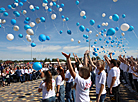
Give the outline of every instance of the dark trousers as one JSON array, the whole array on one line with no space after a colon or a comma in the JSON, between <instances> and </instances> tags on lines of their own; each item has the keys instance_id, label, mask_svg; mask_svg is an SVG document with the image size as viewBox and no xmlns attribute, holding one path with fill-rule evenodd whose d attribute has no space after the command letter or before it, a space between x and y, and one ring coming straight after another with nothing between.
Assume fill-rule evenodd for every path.
<instances>
[{"instance_id":1,"label":"dark trousers","mask_svg":"<svg viewBox=\"0 0 138 102\"><path fill-rule=\"evenodd\" d=\"M134 83L136 88L137 93L138 91L138 84L137 79L134 79Z\"/></svg>"},{"instance_id":2,"label":"dark trousers","mask_svg":"<svg viewBox=\"0 0 138 102\"><path fill-rule=\"evenodd\" d=\"M112 94L110 94L110 97L111 102L120 102L119 95L119 93L120 85L116 86L118 87L113 87L112 90ZM109 94L110 92L110 88L107 90L109 90Z\"/></svg>"},{"instance_id":3,"label":"dark trousers","mask_svg":"<svg viewBox=\"0 0 138 102\"><path fill-rule=\"evenodd\" d=\"M133 81L132 74L133 73L129 73L129 80L133 90L134 88L134 86L132 82Z\"/></svg>"}]
</instances>

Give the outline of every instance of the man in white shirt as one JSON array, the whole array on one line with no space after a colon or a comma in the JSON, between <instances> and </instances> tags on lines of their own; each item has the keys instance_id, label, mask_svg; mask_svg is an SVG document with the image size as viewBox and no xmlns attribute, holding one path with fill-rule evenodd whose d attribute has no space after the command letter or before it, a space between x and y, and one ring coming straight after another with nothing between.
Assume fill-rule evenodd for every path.
<instances>
[{"instance_id":1,"label":"man in white shirt","mask_svg":"<svg viewBox=\"0 0 138 102\"><path fill-rule=\"evenodd\" d=\"M117 61L114 59L113 58L110 62L110 67L111 69L108 74L107 83L108 87L110 91L110 98L111 102L119 102L119 94L120 80L120 70L121 69L117 68Z\"/></svg>"}]
</instances>

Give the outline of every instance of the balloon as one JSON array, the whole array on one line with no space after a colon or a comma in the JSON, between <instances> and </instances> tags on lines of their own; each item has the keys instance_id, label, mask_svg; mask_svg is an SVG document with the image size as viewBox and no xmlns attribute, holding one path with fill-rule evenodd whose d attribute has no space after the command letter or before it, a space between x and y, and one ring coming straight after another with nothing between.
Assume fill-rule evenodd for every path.
<instances>
[{"instance_id":1,"label":"balloon","mask_svg":"<svg viewBox=\"0 0 138 102\"><path fill-rule=\"evenodd\" d=\"M79 3L79 1L77 0L76 3L77 6Z\"/></svg>"},{"instance_id":2,"label":"balloon","mask_svg":"<svg viewBox=\"0 0 138 102\"><path fill-rule=\"evenodd\" d=\"M18 38L23 38L23 35L21 34L17 35L20 37Z\"/></svg>"},{"instance_id":3,"label":"balloon","mask_svg":"<svg viewBox=\"0 0 138 102\"><path fill-rule=\"evenodd\" d=\"M84 33L83 37L86 38L86 35Z\"/></svg>"},{"instance_id":4,"label":"balloon","mask_svg":"<svg viewBox=\"0 0 138 102\"><path fill-rule=\"evenodd\" d=\"M16 17L19 17L20 15L21 14L17 11L14 12L14 13Z\"/></svg>"},{"instance_id":5,"label":"balloon","mask_svg":"<svg viewBox=\"0 0 138 102\"><path fill-rule=\"evenodd\" d=\"M125 18L127 16L124 14L123 13L122 18Z\"/></svg>"},{"instance_id":6,"label":"balloon","mask_svg":"<svg viewBox=\"0 0 138 102\"><path fill-rule=\"evenodd\" d=\"M98 37L98 34L96 34L96 37Z\"/></svg>"},{"instance_id":7,"label":"balloon","mask_svg":"<svg viewBox=\"0 0 138 102\"><path fill-rule=\"evenodd\" d=\"M119 16L116 14L115 13L112 17L112 18L114 21L118 21L119 20Z\"/></svg>"},{"instance_id":8,"label":"balloon","mask_svg":"<svg viewBox=\"0 0 138 102\"><path fill-rule=\"evenodd\" d=\"M65 18L63 14L61 17L62 19Z\"/></svg>"},{"instance_id":9,"label":"balloon","mask_svg":"<svg viewBox=\"0 0 138 102\"><path fill-rule=\"evenodd\" d=\"M86 39L90 38L88 37L90 36L86 35Z\"/></svg>"},{"instance_id":10,"label":"balloon","mask_svg":"<svg viewBox=\"0 0 138 102\"><path fill-rule=\"evenodd\" d=\"M107 25L103 22L102 25L103 26Z\"/></svg>"},{"instance_id":11,"label":"balloon","mask_svg":"<svg viewBox=\"0 0 138 102\"><path fill-rule=\"evenodd\" d=\"M66 21L65 17L63 20L64 21Z\"/></svg>"},{"instance_id":12,"label":"balloon","mask_svg":"<svg viewBox=\"0 0 138 102\"><path fill-rule=\"evenodd\" d=\"M108 22L107 23L106 21L105 26L108 26Z\"/></svg>"},{"instance_id":13,"label":"balloon","mask_svg":"<svg viewBox=\"0 0 138 102\"><path fill-rule=\"evenodd\" d=\"M107 15L104 13L103 12L102 17L105 17Z\"/></svg>"},{"instance_id":14,"label":"balloon","mask_svg":"<svg viewBox=\"0 0 138 102\"><path fill-rule=\"evenodd\" d=\"M65 18L67 22L69 19L68 17Z\"/></svg>"},{"instance_id":15,"label":"balloon","mask_svg":"<svg viewBox=\"0 0 138 102\"><path fill-rule=\"evenodd\" d=\"M102 26L100 25L96 26L99 28Z\"/></svg>"},{"instance_id":16,"label":"balloon","mask_svg":"<svg viewBox=\"0 0 138 102\"><path fill-rule=\"evenodd\" d=\"M89 33L91 34L92 32L90 29Z\"/></svg>"},{"instance_id":17,"label":"balloon","mask_svg":"<svg viewBox=\"0 0 138 102\"><path fill-rule=\"evenodd\" d=\"M49 5L52 6L53 6L53 2L50 2Z\"/></svg>"},{"instance_id":18,"label":"balloon","mask_svg":"<svg viewBox=\"0 0 138 102\"><path fill-rule=\"evenodd\" d=\"M75 39L71 38L71 41L74 42L74 40Z\"/></svg>"},{"instance_id":19,"label":"balloon","mask_svg":"<svg viewBox=\"0 0 138 102\"><path fill-rule=\"evenodd\" d=\"M95 46L93 45L90 46L93 48L95 48Z\"/></svg>"},{"instance_id":20,"label":"balloon","mask_svg":"<svg viewBox=\"0 0 138 102\"><path fill-rule=\"evenodd\" d=\"M30 38L30 35L27 34L26 37L26 39Z\"/></svg>"},{"instance_id":21,"label":"balloon","mask_svg":"<svg viewBox=\"0 0 138 102\"><path fill-rule=\"evenodd\" d=\"M50 37L48 36L46 36L46 40L50 40Z\"/></svg>"},{"instance_id":22,"label":"balloon","mask_svg":"<svg viewBox=\"0 0 138 102\"><path fill-rule=\"evenodd\" d=\"M103 38L99 38L100 42L102 39Z\"/></svg>"},{"instance_id":23,"label":"balloon","mask_svg":"<svg viewBox=\"0 0 138 102\"><path fill-rule=\"evenodd\" d=\"M9 15L7 14L9 13L5 12L3 14L5 17Z\"/></svg>"},{"instance_id":24,"label":"balloon","mask_svg":"<svg viewBox=\"0 0 138 102\"><path fill-rule=\"evenodd\" d=\"M28 0L19 0L22 2L26 2Z\"/></svg>"},{"instance_id":25,"label":"balloon","mask_svg":"<svg viewBox=\"0 0 138 102\"><path fill-rule=\"evenodd\" d=\"M83 16L83 19L86 19L86 16Z\"/></svg>"},{"instance_id":26,"label":"balloon","mask_svg":"<svg viewBox=\"0 0 138 102\"><path fill-rule=\"evenodd\" d=\"M43 3L48 3L48 1L47 0L43 0ZM53 1L54 0L52 0L52 1Z\"/></svg>"},{"instance_id":27,"label":"balloon","mask_svg":"<svg viewBox=\"0 0 138 102\"><path fill-rule=\"evenodd\" d=\"M106 37L106 34L104 34L104 37Z\"/></svg>"},{"instance_id":28,"label":"balloon","mask_svg":"<svg viewBox=\"0 0 138 102\"><path fill-rule=\"evenodd\" d=\"M94 42L94 44L97 44L97 42Z\"/></svg>"},{"instance_id":29,"label":"balloon","mask_svg":"<svg viewBox=\"0 0 138 102\"><path fill-rule=\"evenodd\" d=\"M19 26L14 26L13 29L14 31L18 31L19 30Z\"/></svg>"},{"instance_id":30,"label":"balloon","mask_svg":"<svg viewBox=\"0 0 138 102\"><path fill-rule=\"evenodd\" d=\"M101 32L98 33L101 35Z\"/></svg>"},{"instance_id":31,"label":"balloon","mask_svg":"<svg viewBox=\"0 0 138 102\"><path fill-rule=\"evenodd\" d=\"M106 29L104 29L104 32L106 32Z\"/></svg>"},{"instance_id":32,"label":"balloon","mask_svg":"<svg viewBox=\"0 0 138 102\"><path fill-rule=\"evenodd\" d=\"M28 17L25 18L26 21L30 21L30 18Z\"/></svg>"},{"instance_id":33,"label":"balloon","mask_svg":"<svg viewBox=\"0 0 138 102\"><path fill-rule=\"evenodd\" d=\"M27 29L26 32L28 35L34 35L34 33L32 29Z\"/></svg>"},{"instance_id":34,"label":"balloon","mask_svg":"<svg viewBox=\"0 0 138 102\"><path fill-rule=\"evenodd\" d=\"M67 30L67 32L70 36L71 34L71 30Z\"/></svg>"},{"instance_id":35,"label":"balloon","mask_svg":"<svg viewBox=\"0 0 138 102\"><path fill-rule=\"evenodd\" d=\"M120 34L123 36L126 34L123 32Z\"/></svg>"},{"instance_id":36,"label":"balloon","mask_svg":"<svg viewBox=\"0 0 138 102\"><path fill-rule=\"evenodd\" d=\"M0 13L4 13L5 12L5 8L1 7L0 9Z\"/></svg>"},{"instance_id":37,"label":"balloon","mask_svg":"<svg viewBox=\"0 0 138 102\"><path fill-rule=\"evenodd\" d=\"M34 9L34 6L32 5L29 6L30 9Z\"/></svg>"},{"instance_id":38,"label":"balloon","mask_svg":"<svg viewBox=\"0 0 138 102\"><path fill-rule=\"evenodd\" d=\"M102 33L105 31L101 30L101 34Z\"/></svg>"},{"instance_id":39,"label":"balloon","mask_svg":"<svg viewBox=\"0 0 138 102\"><path fill-rule=\"evenodd\" d=\"M52 9L50 8L47 9L49 10L47 11L52 12Z\"/></svg>"},{"instance_id":40,"label":"balloon","mask_svg":"<svg viewBox=\"0 0 138 102\"><path fill-rule=\"evenodd\" d=\"M80 16L83 16L87 13L85 11L81 11L80 14Z\"/></svg>"},{"instance_id":41,"label":"balloon","mask_svg":"<svg viewBox=\"0 0 138 102\"><path fill-rule=\"evenodd\" d=\"M112 20L112 16L108 16L110 17L108 18Z\"/></svg>"},{"instance_id":42,"label":"balloon","mask_svg":"<svg viewBox=\"0 0 138 102\"><path fill-rule=\"evenodd\" d=\"M79 39L78 43L79 45L81 41Z\"/></svg>"},{"instance_id":43,"label":"balloon","mask_svg":"<svg viewBox=\"0 0 138 102\"><path fill-rule=\"evenodd\" d=\"M53 2L53 6L56 6L56 2Z\"/></svg>"},{"instance_id":44,"label":"balloon","mask_svg":"<svg viewBox=\"0 0 138 102\"><path fill-rule=\"evenodd\" d=\"M112 37L109 37L109 40L112 40Z\"/></svg>"},{"instance_id":45,"label":"balloon","mask_svg":"<svg viewBox=\"0 0 138 102\"><path fill-rule=\"evenodd\" d=\"M86 31L89 32L90 31L89 28L86 28Z\"/></svg>"},{"instance_id":46,"label":"balloon","mask_svg":"<svg viewBox=\"0 0 138 102\"><path fill-rule=\"evenodd\" d=\"M14 0L15 3L18 3L18 0Z\"/></svg>"},{"instance_id":47,"label":"balloon","mask_svg":"<svg viewBox=\"0 0 138 102\"><path fill-rule=\"evenodd\" d=\"M34 21L33 23L32 21L29 25L32 27L36 26L35 25Z\"/></svg>"},{"instance_id":48,"label":"balloon","mask_svg":"<svg viewBox=\"0 0 138 102\"><path fill-rule=\"evenodd\" d=\"M96 22L92 19L91 21L90 19L90 25L94 25L95 23Z\"/></svg>"},{"instance_id":49,"label":"balloon","mask_svg":"<svg viewBox=\"0 0 138 102\"><path fill-rule=\"evenodd\" d=\"M31 38L27 38L27 41L30 42L33 40Z\"/></svg>"},{"instance_id":50,"label":"balloon","mask_svg":"<svg viewBox=\"0 0 138 102\"><path fill-rule=\"evenodd\" d=\"M117 2L119 0L113 0L113 2Z\"/></svg>"},{"instance_id":51,"label":"balloon","mask_svg":"<svg viewBox=\"0 0 138 102\"><path fill-rule=\"evenodd\" d=\"M63 9L61 8L59 8L59 12L62 12Z\"/></svg>"},{"instance_id":52,"label":"balloon","mask_svg":"<svg viewBox=\"0 0 138 102\"><path fill-rule=\"evenodd\" d=\"M0 29L2 27L0 24Z\"/></svg>"},{"instance_id":53,"label":"balloon","mask_svg":"<svg viewBox=\"0 0 138 102\"><path fill-rule=\"evenodd\" d=\"M12 8L16 8L16 4L14 3L10 6L12 6Z\"/></svg>"},{"instance_id":54,"label":"balloon","mask_svg":"<svg viewBox=\"0 0 138 102\"><path fill-rule=\"evenodd\" d=\"M34 8L37 10L39 10L39 7L37 6Z\"/></svg>"},{"instance_id":55,"label":"balloon","mask_svg":"<svg viewBox=\"0 0 138 102\"><path fill-rule=\"evenodd\" d=\"M18 3L14 3L16 6L17 8L18 4Z\"/></svg>"},{"instance_id":56,"label":"balloon","mask_svg":"<svg viewBox=\"0 0 138 102\"><path fill-rule=\"evenodd\" d=\"M115 55L114 51L112 54L113 55Z\"/></svg>"},{"instance_id":57,"label":"balloon","mask_svg":"<svg viewBox=\"0 0 138 102\"><path fill-rule=\"evenodd\" d=\"M32 28L28 25L25 25L24 28L25 30L30 29Z\"/></svg>"},{"instance_id":58,"label":"balloon","mask_svg":"<svg viewBox=\"0 0 138 102\"><path fill-rule=\"evenodd\" d=\"M129 31L133 31L134 29L133 25L132 27L131 25L128 30Z\"/></svg>"},{"instance_id":59,"label":"balloon","mask_svg":"<svg viewBox=\"0 0 138 102\"><path fill-rule=\"evenodd\" d=\"M22 13L25 14L28 12L26 10L22 10Z\"/></svg>"},{"instance_id":60,"label":"balloon","mask_svg":"<svg viewBox=\"0 0 138 102\"><path fill-rule=\"evenodd\" d=\"M87 42L89 42L88 38L86 41Z\"/></svg>"},{"instance_id":61,"label":"balloon","mask_svg":"<svg viewBox=\"0 0 138 102\"><path fill-rule=\"evenodd\" d=\"M8 40L10 41L14 39L14 36L12 34L8 34L7 37Z\"/></svg>"},{"instance_id":62,"label":"balloon","mask_svg":"<svg viewBox=\"0 0 138 102\"><path fill-rule=\"evenodd\" d=\"M35 43L31 43L31 46L34 47L37 45Z\"/></svg>"},{"instance_id":63,"label":"balloon","mask_svg":"<svg viewBox=\"0 0 138 102\"><path fill-rule=\"evenodd\" d=\"M39 35L39 40L42 42L46 40L46 36L44 34L40 34L42 35Z\"/></svg>"},{"instance_id":64,"label":"balloon","mask_svg":"<svg viewBox=\"0 0 138 102\"><path fill-rule=\"evenodd\" d=\"M12 9L12 6L10 5L8 5L8 9Z\"/></svg>"},{"instance_id":65,"label":"balloon","mask_svg":"<svg viewBox=\"0 0 138 102\"><path fill-rule=\"evenodd\" d=\"M82 30L82 33L85 29L85 28L82 24L79 28L81 32Z\"/></svg>"},{"instance_id":66,"label":"balloon","mask_svg":"<svg viewBox=\"0 0 138 102\"><path fill-rule=\"evenodd\" d=\"M97 39L94 40L97 41Z\"/></svg>"},{"instance_id":67,"label":"balloon","mask_svg":"<svg viewBox=\"0 0 138 102\"><path fill-rule=\"evenodd\" d=\"M41 21L40 18L36 18L36 22L38 25Z\"/></svg>"},{"instance_id":68,"label":"balloon","mask_svg":"<svg viewBox=\"0 0 138 102\"><path fill-rule=\"evenodd\" d=\"M114 29L117 31L120 29L117 27Z\"/></svg>"},{"instance_id":69,"label":"balloon","mask_svg":"<svg viewBox=\"0 0 138 102\"><path fill-rule=\"evenodd\" d=\"M121 26L121 30L123 31L127 31L129 29L129 25L127 23L123 23Z\"/></svg>"},{"instance_id":70,"label":"balloon","mask_svg":"<svg viewBox=\"0 0 138 102\"><path fill-rule=\"evenodd\" d=\"M51 17L52 20L56 19L56 14L52 14Z\"/></svg>"},{"instance_id":71,"label":"balloon","mask_svg":"<svg viewBox=\"0 0 138 102\"><path fill-rule=\"evenodd\" d=\"M77 22L76 25L79 26L79 22Z\"/></svg>"},{"instance_id":72,"label":"balloon","mask_svg":"<svg viewBox=\"0 0 138 102\"><path fill-rule=\"evenodd\" d=\"M55 6L58 8L61 6L57 5Z\"/></svg>"},{"instance_id":73,"label":"balloon","mask_svg":"<svg viewBox=\"0 0 138 102\"><path fill-rule=\"evenodd\" d=\"M16 24L16 20L14 19L12 19L11 22L12 25L15 25Z\"/></svg>"},{"instance_id":74,"label":"balloon","mask_svg":"<svg viewBox=\"0 0 138 102\"><path fill-rule=\"evenodd\" d=\"M30 23L29 22L25 20L24 23L26 24Z\"/></svg>"},{"instance_id":75,"label":"balloon","mask_svg":"<svg viewBox=\"0 0 138 102\"><path fill-rule=\"evenodd\" d=\"M36 11L35 10L35 8L31 9L32 12Z\"/></svg>"},{"instance_id":76,"label":"balloon","mask_svg":"<svg viewBox=\"0 0 138 102\"><path fill-rule=\"evenodd\" d=\"M33 69L37 71L42 69L42 66L40 62L35 62L33 65Z\"/></svg>"},{"instance_id":77,"label":"balloon","mask_svg":"<svg viewBox=\"0 0 138 102\"><path fill-rule=\"evenodd\" d=\"M63 32L61 29L59 33L62 34Z\"/></svg>"},{"instance_id":78,"label":"balloon","mask_svg":"<svg viewBox=\"0 0 138 102\"><path fill-rule=\"evenodd\" d=\"M103 46L100 47L103 48Z\"/></svg>"},{"instance_id":79,"label":"balloon","mask_svg":"<svg viewBox=\"0 0 138 102\"><path fill-rule=\"evenodd\" d=\"M107 35L107 36L111 36L115 34L115 32L116 32L114 28L110 28L109 30L108 28Z\"/></svg>"},{"instance_id":80,"label":"balloon","mask_svg":"<svg viewBox=\"0 0 138 102\"><path fill-rule=\"evenodd\" d=\"M4 24L6 23L6 20L4 19L2 19L1 23Z\"/></svg>"},{"instance_id":81,"label":"balloon","mask_svg":"<svg viewBox=\"0 0 138 102\"><path fill-rule=\"evenodd\" d=\"M106 43L109 44L109 41L107 39Z\"/></svg>"},{"instance_id":82,"label":"balloon","mask_svg":"<svg viewBox=\"0 0 138 102\"><path fill-rule=\"evenodd\" d=\"M63 3L59 6L64 7L64 4Z\"/></svg>"},{"instance_id":83,"label":"balloon","mask_svg":"<svg viewBox=\"0 0 138 102\"><path fill-rule=\"evenodd\" d=\"M43 17L40 18L41 22L45 22L45 18Z\"/></svg>"},{"instance_id":84,"label":"balloon","mask_svg":"<svg viewBox=\"0 0 138 102\"><path fill-rule=\"evenodd\" d=\"M45 6L45 9L48 10L48 6Z\"/></svg>"},{"instance_id":85,"label":"balloon","mask_svg":"<svg viewBox=\"0 0 138 102\"><path fill-rule=\"evenodd\" d=\"M23 6L23 3L21 2L20 1L19 6Z\"/></svg>"}]
</instances>

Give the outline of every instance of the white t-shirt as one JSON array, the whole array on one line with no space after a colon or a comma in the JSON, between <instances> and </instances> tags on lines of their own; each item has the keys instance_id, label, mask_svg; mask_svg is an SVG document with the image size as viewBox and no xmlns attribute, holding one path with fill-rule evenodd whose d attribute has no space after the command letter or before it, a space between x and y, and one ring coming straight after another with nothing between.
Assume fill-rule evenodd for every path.
<instances>
[{"instance_id":1,"label":"white t-shirt","mask_svg":"<svg viewBox=\"0 0 138 102\"><path fill-rule=\"evenodd\" d=\"M75 73L78 74L79 73L76 67L75 69Z\"/></svg>"},{"instance_id":2,"label":"white t-shirt","mask_svg":"<svg viewBox=\"0 0 138 102\"><path fill-rule=\"evenodd\" d=\"M137 79L137 77L133 75L132 74L133 78L133 79ZM133 71L132 73L136 73L134 74L138 75L137 73ZM135 70L136 70L134 66L133 68Z\"/></svg>"},{"instance_id":3,"label":"white t-shirt","mask_svg":"<svg viewBox=\"0 0 138 102\"><path fill-rule=\"evenodd\" d=\"M25 73L28 74L29 74L29 70L27 69L25 69Z\"/></svg>"},{"instance_id":4,"label":"white t-shirt","mask_svg":"<svg viewBox=\"0 0 138 102\"><path fill-rule=\"evenodd\" d=\"M42 67L41 72L46 71L49 69L47 68L43 68Z\"/></svg>"},{"instance_id":5,"label":"white t-shirt","mask_svg":"<svg viewBox=\"0 0 138 102\"><path fill-rule=\"evenodd\" d=\"M133 73L133 69L132 71L131 66L129 66L129 70L128 73Z\"/></svg>"},{"instance_id":6,"label":"white t-shirt","mask_svg":"<svg viewBox=\"0 0 138 102\"><path fill-rule=\"evenodd\" d=\"M122 63L120 65L120 69L124 70L123 71L123 72L127 72L127 70L128 66L126 64Z\"/></svg>"},{"instance_id":7,"label":"white t-shirt","mask_svg":"<svg viewBox=\"0 0 138 102\"><path fill-rule=\"evenodd\" d=\"M21 69L21 74L25 74L25 69Z\"/></svg>"},{"instance_id":8,"label":"white t-shirt","mask_svg":"<svg viewBox=\"0 0 138 102\"><path fill-rule=\"evenodd\" d=\"M47 86L46 88L44 81L41 81L40 85L39 86L40 89L42 89L42 95L43 99L45 99L55 96L55 81L56 80L52 79L52 91L51 88L48 92L47 90Z\"/></svg>"},{"instance_id":9,"label":"white t-shirt","mask_svg":"<svg viewBox=\"0 0 138 102\"><path fill-rule=\"evenodd\" d=\"M81 78L77 73L75 79L76 80L74 80L77 85L76 84L76 89L75 94L76 92L76 97L75 102L90 102L89 92L89 88L90 88L92 82L91 82L90 78L86 79Z\"/></svg>"},{"instance_id":10,"label":"white t-shirt","mask_svg":"<svg viewBox=\"0 0 138 102\"><path fill-rule=\"evenodd\" d=\"M68 81L65 81L69 83L73 81L73 78L70 73L69 70L67 70L65 76L65 78L68 78Z\"/></svg>"},{"instance_id":11,"label":"white t-shirt","mask_svg":"<svg viewBox=\"0 0 138 102\"><path fill-rule=\"evenodd\" d=\"M115 83L114 83L113 87L115 87L119 85L120 83L120 69L116 67L115 67L111 68L111 69L108 74L107 83L109 89L112 81L112 77L116 77Z\"/></svg>"},{"instance_id":12,"label":"white t-shirt","mask_svg":"<svg viewBox=\"0 0 138 102\"><path fill-rule=\"evenodd\" d=\"M109 65L108 67L107 65L107 73L109 73L110 69Z\"/></svg>"},{"instance_id":13,"label":"white t-shirt","mask_svg":"<svg viewBox=\"0 0 138 102\"><path fill-rule=\"evenodd\" d=\"M56 78L56 86L59 85L63 85L64 83L64 79L63 81L61 75L57 75L59 76Z\"/></svg>"},{"instance_id":14,"label":"white t-shirt","mask_svg":"<svg viewBox=\"0 0 138 102\"><path fill-rule=\"evenodd\" d=\"M123 68L123 63L121 62L120 66L119 66L121 70L123 70L122 66Z\"/></svg>"},{"instance_id":15,"label":"white t-shirt","mask_svg":"<svg viewBox=\"0 0 138 102\"><path fill-rule=\"evenodd\" d=\"M100 71L97 71L96 76L96 94L100 94L99 93L101 87L101 84L105 85L104 86L104 88L102 94L106 94L106 90L105 86L106 82L106 72L103 70L100 74L99 76L98 73Z\"/></svg>"}]
</instances>

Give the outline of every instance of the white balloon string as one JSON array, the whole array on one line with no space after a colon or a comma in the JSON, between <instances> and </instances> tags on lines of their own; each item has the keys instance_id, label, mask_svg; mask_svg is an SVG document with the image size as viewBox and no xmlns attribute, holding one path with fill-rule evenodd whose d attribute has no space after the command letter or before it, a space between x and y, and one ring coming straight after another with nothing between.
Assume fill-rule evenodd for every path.
<instances>
[{"instance_id":1,"label":"white balloon string","mask_svg":"<svg viewBox=\"0 0 138 102\"><path fill-rule=\"evenodd\" d=\"M25 42L26 45L29 46L23 39L22 38L23 42Z\"/></svg>"},{"instance_id":2,"label":"white balloon string","mask_svg":"<svg viewBox=\"0 0 138 102\"><path fill-rule=\"evenodd\" d=\"M98 32L94 26L91 26L96 30L94 31Z\"/></svg>"},{"instance_id":3,"label":"white balloon string","mask_svg":"<svg viewBox=\"0 0 138 102\"><path fill-rule=\"evenodd\" d=\"M78 9L81 11L80 7L77 5Z\"/></svg>"},{"instance_id":4,"label":"white balloon string","mask_svg":"<svg viewBox=\"0 0 138 102\"><path fill-rule=\"evenodd\" d=\"M31 3L27 0L27 4L28 2L29 4Z\"/></svg>"},{"instance_id":5,"label":"white balloon string","mask_svg":"<svg viewBox=\"0 0 138 102\"><path fill-rule=\"evenodd\" d=\"M52 22L58 34L60 34L55 25L53 21Z\"/></svg>"},{"instance_id":6,"label":"white balloon string","mask_svg":"<svg viewBox=\"0 0 138 102\"><path fill-rule=\"evenodd\" d=\"M38 57L38 60L41 55L41 51L43 51L43 41L42 43L42 47L40 51L40 53Z\"/></svg>"},{"instance_id":7,"label":"white balloon string","mask_svg":"<svg viewBox=\"0 0 138 102\"><path fill-rule=\"evenodd\" d=\"M133 29L133 32L135 35L138 40L138 37L134 31Z\"/></svg>"},{"instance_id":8,"label":"white balloon string","mask_svg":"<svg viewBox=\"0 0 138 102\"><path fill-rule=\"evenodd\" d=\"M67 21L66 23L67 28L69 31L69 28L67 24Z\"/></svg>"}]
</instances>

